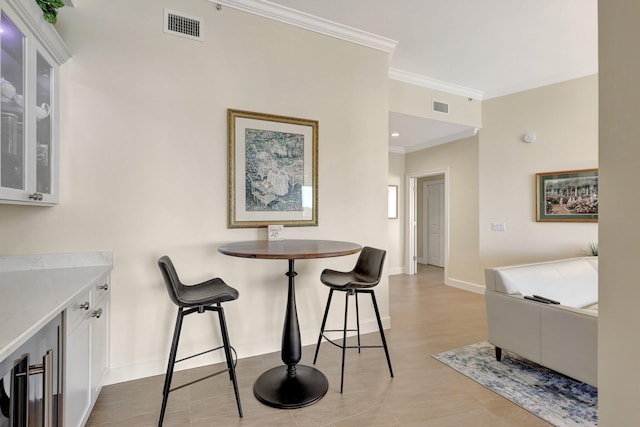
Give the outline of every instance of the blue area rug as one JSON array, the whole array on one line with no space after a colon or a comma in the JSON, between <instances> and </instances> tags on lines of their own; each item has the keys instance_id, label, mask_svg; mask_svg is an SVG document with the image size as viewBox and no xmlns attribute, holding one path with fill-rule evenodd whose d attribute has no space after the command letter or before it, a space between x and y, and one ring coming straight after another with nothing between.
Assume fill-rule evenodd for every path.
<instances>
[{"instance_id":1,"label":"blue area rug","mask_svg":"<svg viewBox=\"0 0 640 427\"><path fill-rule=\"evenodd\" d=\"M495 358L494 347L486 341L434 355L435 359L454 369L546 421L556 426L598 426L598 393L597 388L575 380L531 362L512 353L503 351L502 361L498 362Z\"/></svg>"}]
</instances>

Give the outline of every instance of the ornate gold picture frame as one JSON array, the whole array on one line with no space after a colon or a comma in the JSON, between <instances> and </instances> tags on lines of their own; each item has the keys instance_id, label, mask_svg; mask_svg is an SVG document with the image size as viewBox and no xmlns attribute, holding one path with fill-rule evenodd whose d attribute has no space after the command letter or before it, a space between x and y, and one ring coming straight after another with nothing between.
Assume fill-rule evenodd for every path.
<instances>
[{"instance_id":1,"label":"ornate gold picture frame","mask_svg":"<svg viewBox=\"0 0 640 427\"><path fill-rule=\"evenodd\" d=\"M275 224L281 224L287 226L318 226L318 176L318 121L246 111L228 109L228 228L264 227Z\"/></svg>"}]
</instances>

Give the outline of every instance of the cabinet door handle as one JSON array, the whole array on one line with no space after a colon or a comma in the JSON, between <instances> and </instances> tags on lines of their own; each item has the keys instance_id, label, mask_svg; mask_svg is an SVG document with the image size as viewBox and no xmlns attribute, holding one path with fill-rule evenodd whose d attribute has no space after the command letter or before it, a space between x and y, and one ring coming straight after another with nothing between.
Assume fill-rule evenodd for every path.
<instances>
[{"instance_id":1,"label":"cabinet door handle","mask_svg":"<svg viewBox=\"0 0 640 427\"><path fill-rule=\"evenodd\" d=\"M34 192L34 193L29 195L28 198L37 201L42 201L43 199L43 195L40 193Z\"/></svg>"},{"instance_id":2,"label":"cabinet door handle","mask_svg":"<svg viewBox=\"0 0 640 427\"><path fill-rule=\"evenodd\" d=\"M20 426L28 424L29 383L28 376L42 374L44 378L42 384L42 427L53 427L53 415L54 377L53 372L54 362L53 349L49 349L46 353L42 360L42 364L29 365L28 354L21 359L13 370L12 387L12 396L17 402L12 402L18 410L18 413L13 415L15 418L12 425Z\"/></svg>"},{"instance_id":3,"label":"cabinet door handle","mask_svg":"<svg viewBox=\"0 0 640 427\"><path fill-rule=\"evenodd\" d=\"M106 284L99 286L99 289L106 291L109 289L108 283L104 283Z\"/></svg>"},{"instance_id":4,"label":"cabinet door handle","mask_svg":"<svg viewBox=\"0 0 640 427\"><path fill-rule=\"evenodd\" d=\"M100 309L94 311L91 316L92 317L94 317L98 319L101 317L102 313L102 308L98 308Z\"/></svg>"},{"instance_id":5,"label":"cabinet door handle","mask_svg":"<svg viewBox=\"0 0 640 427\"><path fill-rule=\"evenodd\" d=\"M42 425L44 427L53 427L53 402L54 390L53 377L54 379L53 370L53 350L49 349L43 358L43 363L40 365L34 365L30 366L31 371L29 373L30 375L39 374L43 374L43 402Z\"/></svg>"},{"instance_id":6,"label":"cabinet door handle","mask_svg":"<svg viewBox=\"0 0 640 427\"><path fill-rule=\"evenodd\" d=\"M12 425L17 426L26 426L28 422L28 410L29 392L28 388L29 382L29 358L28 353L15 363L13 370L12 368L11 387L12 408L10 408Z\"/></svg>"},{"instance_id":7,"label":"cabinet door handle","mask_svg":"<svg viewBox=\"0 0 640 427\"><path fill-rule=\"evenodd\" d=\"M80 304L79 308L81 309L88 310L90 308L90 304L88 301L82 304Z\"/></svg>"}]
</instances>

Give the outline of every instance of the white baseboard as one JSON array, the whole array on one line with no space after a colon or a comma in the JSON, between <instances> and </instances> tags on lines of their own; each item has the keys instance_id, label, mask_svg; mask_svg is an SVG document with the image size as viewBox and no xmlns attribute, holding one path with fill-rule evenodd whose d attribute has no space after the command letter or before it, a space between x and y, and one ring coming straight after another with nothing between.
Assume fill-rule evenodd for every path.
<instances>
[{"instance_id":1,"label":"white baseboard","mask_svg":"<svg viewBox=\"0 0 640 427\"><path fill-rule=\"evenodd\" d=\"M105 378L104 385L109 385L153 376L160 375L165 375L167 364L167 359L163 359L140 364L126 366L115 368L110 368L108 373ZM224 360L223 352L219 351L196 358L185 361L176 366L176 371L198 367L223 362ZM241 349L237 348L239 352L238 357L241 359L270 353L274 351L279 351L279 343L277 349L271 348L275 344L271 343L264 343L258 348L254 345L249 345ZM318 330L301 331L301 335L304 337L302 345L304 346L311 345L315 346L318 334ZM375 318L360 323L361 334L377 332L378 328ZM384 329L390 329L391 325L391 318L388 316L381 319ZM355 335L355 332L349 332L348 336Z\"/></svg>"},{"instance_id":2,"label":"white baseboard","mask_svg":"<svg viewBox=\"0 0 640 427\"><path fill-rule=\"evenodd\" d=\"M405 272L405 268L403 267L394 267L388 269L388 273L390 276L393 275L397 275L406 274Z\"/></svg>"},{"instance_id":3,"label":"white baseboard","mask_svg":"<svg viewBox=\"0 0 640 427\"><path fill-rule=\"evenodd\" d=\"M105 380L104 385L108 385L159 375L166 373L166 361L156 361L147 363L127 366L116 368L110 368Z\"/></svg>"},{"instance_id":4,"label":"white baseboard","mask_svg":"<svg viewBox=\"0 0 640 427\"><path fill-rule=\"evenodd\" d=\"M479 294L485 294L485 286L463 281L450 278L445 278L445 284L449 286L468 291Z\"/></svg>"}]
</instances>

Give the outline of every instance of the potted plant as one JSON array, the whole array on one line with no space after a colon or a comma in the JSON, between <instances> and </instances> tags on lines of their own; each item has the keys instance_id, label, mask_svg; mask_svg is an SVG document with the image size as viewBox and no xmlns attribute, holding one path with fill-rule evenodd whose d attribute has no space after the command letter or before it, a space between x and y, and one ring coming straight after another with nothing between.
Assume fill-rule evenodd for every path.
<instances>
[{"instance_id":1,"label":"potted plant","mask_svg":"<svg viewBox=\"0 0 640 427\"><path fill-rule=\"evenodd\" d=\"M598 256L599 249L598 242L596 242L591 241L588 245L586 250L585 251L586 254L589 255L594 256Z\"/></svg>"},{"instance_id":2,"label":"potted plant","mask_svg":"<svg viewBox=\"0 0 640 427\"><path fill-rule=\"evenodd\" d=\"M43 16L46 21L52 24L55 24L57 20L57 10L65 5L62 0L36 0L37 4L39 5L43 12Z\"/></svg>"}]
</instances>

